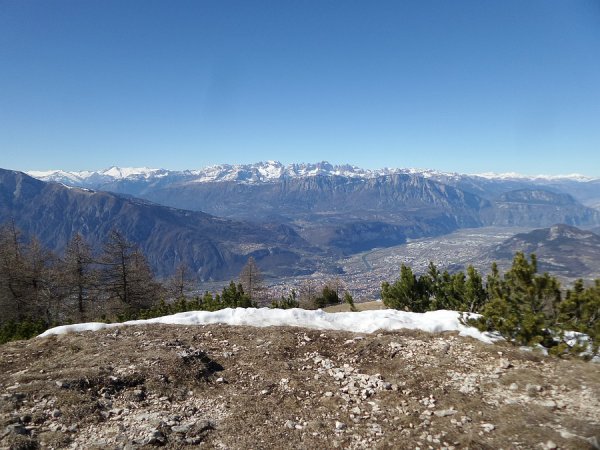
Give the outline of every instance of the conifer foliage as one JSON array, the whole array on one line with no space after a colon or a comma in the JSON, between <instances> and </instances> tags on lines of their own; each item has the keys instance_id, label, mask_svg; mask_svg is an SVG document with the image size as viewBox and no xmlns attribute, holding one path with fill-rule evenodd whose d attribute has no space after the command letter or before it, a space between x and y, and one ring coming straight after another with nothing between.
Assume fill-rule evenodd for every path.
<instances>
[{"instance_id":1,"label":"conifer foliage","mask_svg":"<svg viewBox=\"0 0 600 450\"><path fill-rule=\"evenodd\" d=\"M466 273L458 272L451 274L446 271L441 273L434 264L430 263L427 273L417 277L409 266L402 265L399 278L392 284L384 282L381 291L384 304L391 308L420 312L442 309L479 313L478 317L471 317L466 320L481 330L496 332L513 342L522 345L540 344L559 354L567 351L582 352L586 346L575 345L570 348L561 339L566 331L580 332L590 336L592 352L597 351L600 338L600 280L596 280L592 286L585 287L583 280L576 281L572 289L562 290L559 280L547 273L539 274L536 255L526 257L521 251L515 254L510 270L501 275L496 264L492 264L491 270L485 281L476 269L468 266Z\"/></svg>"}]
</instances>

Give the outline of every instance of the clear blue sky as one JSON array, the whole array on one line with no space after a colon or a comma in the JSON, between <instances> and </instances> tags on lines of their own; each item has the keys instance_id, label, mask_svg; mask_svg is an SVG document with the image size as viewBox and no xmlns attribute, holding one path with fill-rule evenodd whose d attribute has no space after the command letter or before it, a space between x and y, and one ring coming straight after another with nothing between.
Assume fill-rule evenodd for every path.
<instances>
[{"instance_id":1,"label":"clear blue sky","mask_svg":"<svg viewBox=\"0 0 600 450\"><path fill-rule=\"evenodd\" d=\"M68 170L99 169L113 165L158 167L174 169L195 168L214 163L241 163L272 159L289 162L329 161L371 167L419 167L461 172L516 171L529 174L577 172L600 177L600 0L405 1L293 0L254 1L0 0L0 167L22 170L60 168Z\"/></svg>"}]
</instances>

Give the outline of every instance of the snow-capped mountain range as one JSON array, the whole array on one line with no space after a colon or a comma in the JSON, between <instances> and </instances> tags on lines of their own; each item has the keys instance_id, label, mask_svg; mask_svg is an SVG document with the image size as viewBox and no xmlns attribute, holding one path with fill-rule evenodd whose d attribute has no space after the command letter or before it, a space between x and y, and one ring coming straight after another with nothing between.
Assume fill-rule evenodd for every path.
<instances>
[{"instance_id":1,"label":"snow-capped mountain range","mask_svg":"<svg viewBox=\"0 0 600 450\"><path fill-rule=\"evenodd\" d=\"M311 163L297 163L285 165L277 161L267 161L250 164L228 164L214 165L199 169L178 171L143 167L139 168L121 168L114 166L104 170L92 171L72 171L54 170L25 172L30 176L46 181L54 181L69 185L88 186L96 186L106 183L124 180L143 180L148 181L161 179L166 177L182 181L199 183L208 182L231 181L245 183L263 183L288 178L300 178L316 176L340 176L350 178L375 178L381 176L399 174L412 174L434 179L456 179L464 177L474 177L492 180L537 180L542 181L565 180L586 182L596 179L578 174L551 176L544 175L530 176L513 173L487 173L467 175L456 173L450 173L426 169L402 168L365 169L351 165L333 165L327 162Z\"/></svg>"}]
</instances>

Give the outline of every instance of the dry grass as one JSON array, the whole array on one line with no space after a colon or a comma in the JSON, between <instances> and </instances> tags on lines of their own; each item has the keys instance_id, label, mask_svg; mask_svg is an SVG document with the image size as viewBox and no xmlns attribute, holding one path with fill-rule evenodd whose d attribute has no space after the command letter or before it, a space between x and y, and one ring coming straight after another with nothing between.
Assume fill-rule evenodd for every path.
<instances>
[{"instance_id":1,"label":"dry grass","mask_svg":"<svg viewBox=\"0 0 600 450\"><path fill-rule=\"evenodd\" d=\"M550 359L517 350L506 345L487 345L449 333L435 335L417 331L381 333L370 335L281 327L257 328L214 325L193 327L154 325L81 333L2 345L0 356L0 429L19 421L33 427L31 437L7 435L0 446L27 442L55 448L117 448L121 444L145 436L152 428L163 432L166 448L202 447L207 448L389 448L442 447L444 442L457 448L534 448L551 439L562 448L591 448L589 441L560 434L560 429L590 439L600 428L600 374L597 367L588 363ZM397 386L397 390L378 390L367 398L352 397L350 403L343 397L343 384L313 360L316 354L330 361L336 371L348 364L364 375L380 374L382 379ZM209 421L193 445L180 440L173 427L197 421ZM455 408L457 414L448 417L422 416L425 411ZM472 379L474 390L466 394L459 389ZM495 430L483 433L481 423L494 423ZM527 384L540 386L541 392L526 393ZM556 408L543 406L550 398L562 403ZM498 372L498 366L507 358L512 367ZM433 409L421 402L430 396L436 399ZM470 420L459 426L451 422L465 416ZM427 442L426 435L439 436L439 443ZM336 431L335 421L343 422L348 428ZM354 407L361 409L360 418L351 411ZM302 428L286 427L288 420ZM76 423L77 430L68 431Z\"/></svg>"},{"instance_id":2,"label":"dry grass","mask_svg":"<svg viewBox=\"0 0 600 450\"><path fill-rule=\"evenodd\" d=\"M379 310L388 309L381 301L372 301L370 302L356 303L355 306L358 311ZM335 305L324 308L324 311L333 313L338 312L350 312L350 306L344 302L343 304Z\"/></svg>"}]
</instances>

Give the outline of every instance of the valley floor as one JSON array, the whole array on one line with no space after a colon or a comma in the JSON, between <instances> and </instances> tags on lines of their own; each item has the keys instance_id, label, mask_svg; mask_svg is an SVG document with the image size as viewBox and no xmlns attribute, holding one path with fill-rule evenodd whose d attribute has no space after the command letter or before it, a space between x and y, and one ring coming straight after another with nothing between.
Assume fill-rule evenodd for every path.
<instances>
[{"instance_id":1,"label":"valley floor","mask_svg":"<svg viewBox=\"0 0 600 450\"><path fill-rule=\"evenodd\" d=\"M52 336L2 345L0 355L0 448L138 449L161 445L167 448L332 448L509 449L553 448L574 449L597 448L600 425L600 373L596 364L556 359L518 350L506 344L487 344L451 333L438 334L410 331L362 334L283 327L256 328L219 325L192 326L144 325Z\"/></svg>"},{"instance_id":2,"label":"valley floor","mask_svg":"<svg viewBox=\"0 0 600 450\"><path fill-rule=\"evenodd\" d=\"M289 277L279 277L270 283L273 291L277 293L276 298L285 293L292 287L298 291L304 283L312 281L318 285L335 278L340 280L358 302L379 297L382 281L393 282L399 275L401 265L405 264L413 268L416 273L425 273L431 260L441 270L464 270L470 263L484 274L488 272L492 262L496 261L500 269L505 270L510 267L512 260L496 260L491 255L495 247L516 234L532 230L528 228L508 227L480 227L482 228L463 229L444 235L413 240L404 244L383 248L378 248L333 261L329 265L342 268L341 273L317 272L309 276ZM216 290L222 286L222 282L203 285L203 289Z\"/></svg>"}]
</instances>

